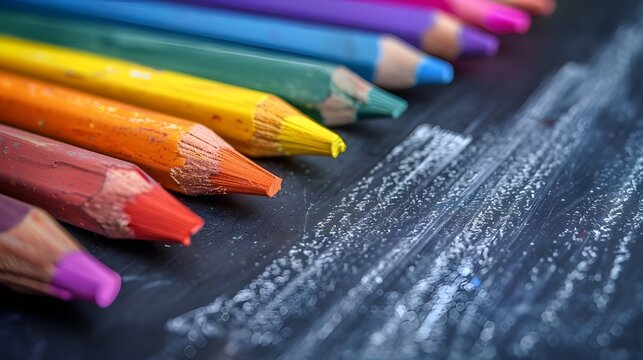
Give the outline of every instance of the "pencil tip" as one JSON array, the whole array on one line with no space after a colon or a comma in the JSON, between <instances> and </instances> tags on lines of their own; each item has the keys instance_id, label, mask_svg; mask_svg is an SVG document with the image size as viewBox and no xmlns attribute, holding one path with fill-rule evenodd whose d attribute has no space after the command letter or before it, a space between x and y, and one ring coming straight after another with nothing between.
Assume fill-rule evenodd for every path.
<instances>
[{"instance_id":1,"label":"pencil tip","mask_svg":"<svg viewBox=\"0 0 643 360\"><path fill-rule=\"evenodd\" d=\"M130 222L129 226L137 239L169 241L174 242L179 242L185 246L189 246L191 242L189 238L203 227L204 223L203 219L191 211L165 190L159 184L155 184L150 191L144 192L138 195L134 201L127 205L125 212L130 216Z\"/></svg>"},{"instance_id":2,"label":"pencil tip","mask_svg":"<svg viewBox=\"0 0 643 360\"><path fill-rule=\"evenodd\" d=\"M454 74L453 66L449 63L443 60L435 58L427 55L418 65L416 72L416 84L425 84L434 83L445 84L449 83L453 80Z\"/></svg>"},{"instance_id":3,"label":"pencil tip","mask_svg":"<svg viewBox=\"0 0 643 360\"><path fill-rule=\"evenodd\" d=\"M549 16L553 14L553 13L556 9L557 5L557 1L555 0L543 0L535 6L535 8L534 12L538 15L545 16Z\"/></svg>"},{"instance_id":4,"label":"pencil tip","mask_svg":"<svg viewBox=\"0 0 643 360\"><path fill-rule=\"evenodd\" d=\"M88 253L84 251L74 251L63 256L58 262L55 267L54 274L51 281L51 285L54 293L58 297L66 300L75 299L92 302L101 307L106 307L112 304L120 291L121 281L120 276L114 272Z\"/></svg>"},{"instance_id":5,"label":"pencil tip","mask_svg":"<svg viewBox=\"0 0 643 360\"><path fill-rule=\"evenodd\" d=\"M498 38L494 36L468 26L467 26L462 29L460 36L460 40L462 45L460 54L463 56L492 56L496 54L498 50L499 44Z\"/></svg>"},{"instance_id":6,"label":"pencil tip","mask_svg":"<svg viewBox=\"0 0 643 360\"><path fill-rule=\"evenodd\" d=\"M529 30L531 23L531 18L526 12L506 6L501 6L499 5L487 14L485 21L485 26L492 31L499 34L524 33Z\"/></svg>"},{"instance_id":7,"label":"pencil tip","mask_svg":"<svg viewBox=\"0 0 643 360\"><path fill-rule=\"evenodd\" d=\"M372 87L368 93L368 101L358 110L359 114L366 115L372 115L389 116L397 119L402 113L406 111L408 104L405 100L386 91L376 87Z\"/></svg>"},{"instance_id":8,"label":"pencil tip","mask_svg":"<svg viewBox=\"0 0 643 360\"><path fill-rule=\"evenodd\" d=\"M279 136L279 142L282 150L285 154L292 155L311 155L330 156L335 158L345 151L346 145L339 135L314 121L303 115L296 114L284 117L281 126L281 130Z\"/></svg>"},{"instance_id":9,"label":"pencil tip","mask_svg":"<svg viewBox=\"0 0 643 360\"><path fill-rule=\"evenodd\" d=\"M211 175L211 181L222 187L225 193L256 195L272 197L276 195L281 188L282 179L269 172L254 162L244 156L232 148L221 149L221 153L220 171L215 175Z\"/></svg>"},{"instance_id":10,"label":"pencil tip","mask_svg":"<svg viewBox=\"0 0 643 360\"><path fill-rule=\"evenodd\" d=\"M549 16L553 13L556 8L557 4L556 0L512 0L507 2L508 5L517 7L525 10L535 15L540 16Z\"/></svg>"}]
</instances>

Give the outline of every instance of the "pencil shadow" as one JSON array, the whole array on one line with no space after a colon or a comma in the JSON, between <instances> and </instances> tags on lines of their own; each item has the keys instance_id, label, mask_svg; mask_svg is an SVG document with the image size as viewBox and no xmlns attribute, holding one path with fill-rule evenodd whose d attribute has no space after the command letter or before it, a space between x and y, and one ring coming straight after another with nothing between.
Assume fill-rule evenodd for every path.
<instances>
[{"instance_id":1,"label":"pencil shadow","mask_svg":"<svg viewBox=\"0 0 643 360\"><path fill-rule=\"evenodd\" d=\"M66 228L75 238L80 239L82 245L92 253L101 252L107 250L122 251L126 251L133 254L144 254L147 256L159 253L159 248L162 244L149 241L126 239L111 239L71 225L63 224Z\"/></svg>"},{"instance_id":2,"label":"pencil shadow","mask_svg":"<svg viewBox=\"0 0 643 360\"><path fill-rule=\"evenodd\" d=\"M0 285L0 303L6 312L12 312L27 313L31 316L66 324L67 326L77 328L88 328L89 324L88 320L75 304L65 302L56 298L38 295L26 294L15 292L8 288Z\"/></svg>"},{"instance_id":3,"label":"pencil shadow","mask_svg":"<svg viewBox=\"0 0 643 360\"><path fill-rule=\"evenodd\" d=\"M282 177L286 176L287 173L291 172L297 175L305 175L308 169L310 169L311 163L306 160L312 158L309 156L299 155L301 156L291 156L273 157L254 159L256 162L267 170L270 171L276 175Z\"/></svg>"}]
</instances>

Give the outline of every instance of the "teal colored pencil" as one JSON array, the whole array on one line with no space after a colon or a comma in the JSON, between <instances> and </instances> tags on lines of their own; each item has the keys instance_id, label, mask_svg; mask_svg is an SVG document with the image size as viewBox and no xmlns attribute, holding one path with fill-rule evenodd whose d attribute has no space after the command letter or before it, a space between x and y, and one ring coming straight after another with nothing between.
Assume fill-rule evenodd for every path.
<instances>
[{"instance_id":1,"label":"teal colored pencil","mask_svg":"<svg viewBox=\"0 0 643 360\"><path fill-rule=\"evenodd\" d=\"M453 80L453 67L445 61L427 55L396 37L384 34L263 16L173 3L164 1L74 0L4 0L0 4L50 14L55 12L112 21L179 33L273 50L344 65L364 78L384 88L391 89L408 88L419 84L448 83Z\"/></svg>"},{"instance_id":2,"label":"teal colored pencil","mask_svg":"<svg viewBox=\"0 0 643 360\"><path fill-rule=\"evenodd\" d=\"M184 72L211 79L278 95L329 126L342 125L355 122L358 118L373 117L399 117L408 104L402 99L376 87L344 67L288 55L231 44L209 42L185 36L178 36L113 24L94 22L66 17L52 17L20 11L0 10L0 31L36 40L122 58L152 66Z\"/></svg>"}]
</instances>

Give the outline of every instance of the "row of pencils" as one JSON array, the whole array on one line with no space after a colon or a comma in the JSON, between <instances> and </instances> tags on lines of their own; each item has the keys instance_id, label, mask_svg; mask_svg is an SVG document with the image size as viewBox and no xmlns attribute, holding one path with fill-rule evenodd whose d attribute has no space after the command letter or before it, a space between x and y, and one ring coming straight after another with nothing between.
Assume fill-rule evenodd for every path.
<instances>
[{"instance_id":1,"label":"row of pencils","mask_svg":"<svg viewBox=\"0 0 643 360\"><path fill-rule=\"evenodd\" d=\"M527 11L544 16L554 11L553 0L332 0L321 2L285 0L194 0L192 4L151 1L86 0L10 0L0 3L0 257L0 282L19 291L50 295L66 300L86 300L103 307L112 304L120 289L120 277L81 247L53 218L110 238L164 241L189 245L191 236L204 226L203 220L166 191L192 195L248 194L272 197L281 189L281 179L245 157L316 155L336 158L347 148L342 138L325 126L345 125L366 118L399 117L408 106L404 100L386 91L453 80L453 68L448 61L464 57L494 55L499 47L495 34L526 32L531 22Z\"/></svg>"}]
</instances>

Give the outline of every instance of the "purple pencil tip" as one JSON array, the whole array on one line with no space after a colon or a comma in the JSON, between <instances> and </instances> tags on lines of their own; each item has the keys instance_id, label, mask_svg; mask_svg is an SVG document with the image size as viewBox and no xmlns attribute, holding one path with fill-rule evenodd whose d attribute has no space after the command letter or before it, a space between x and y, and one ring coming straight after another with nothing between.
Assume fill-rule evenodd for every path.
<instances>
[{"instance_id":1,"label":"purple pencil tip","mask_svg":"<svg viewBox=\"0 0 643 360\"><path fill-rule=\"evenodd\" d=\"M460 55L465 57L488 56L492 56L496 54L498 50L499 44L498 38L494 36L467 26L463 28L460 34L460 40L461 48Z\"/></svg>"},{"instance_id":2,"label":"purple pencil tip","mask_svg":"<svg viewBox=\"0 0 643 360\"><path fill-rule=\"evenodd\" d=\"M76 299L93 302L101 307L107 307L114 301L120 290L121 283L120 276L100 262L88 253L81 251L76 251L68 254L61 258L57 264L50 284L53 293L60 298L64 300L69 300Z\"/></svg>"}]
</instances>

